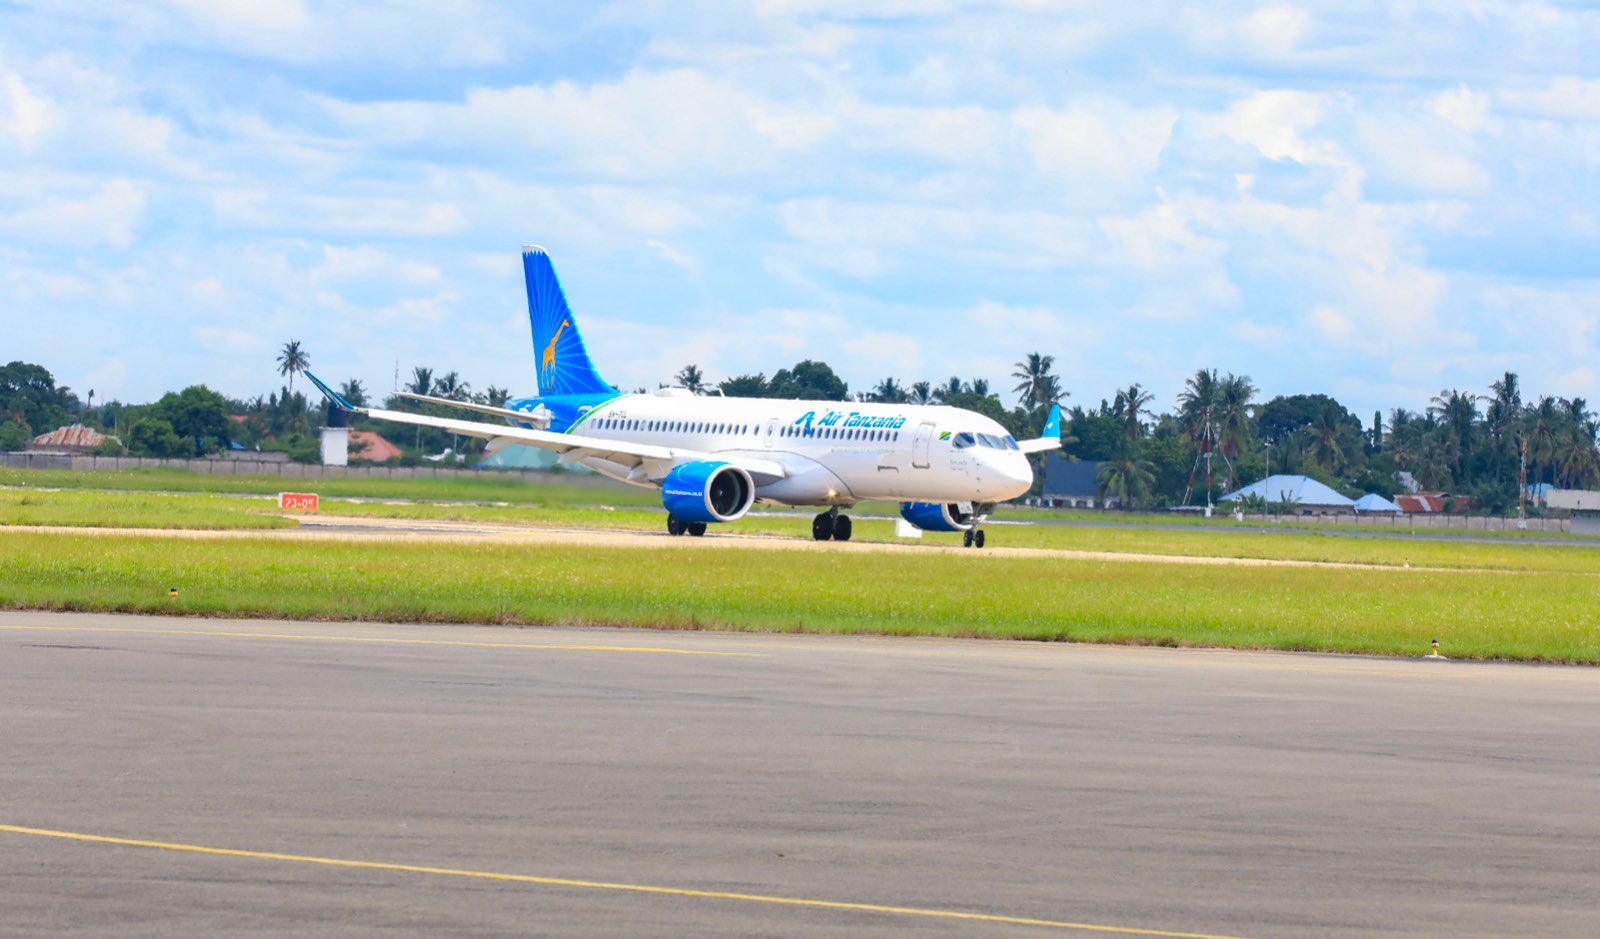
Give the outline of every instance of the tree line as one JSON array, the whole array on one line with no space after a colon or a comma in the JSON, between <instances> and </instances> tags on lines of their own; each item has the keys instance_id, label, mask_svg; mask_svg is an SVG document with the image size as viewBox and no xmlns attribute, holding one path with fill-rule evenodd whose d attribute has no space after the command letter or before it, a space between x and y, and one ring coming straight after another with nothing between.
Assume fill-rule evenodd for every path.
<instances>
[{"instance_id":1,"label":"tree line","mask_svg":"<svg viewBox=\"0 0 1600 939\"><path fill-rule=\"evenodd\" d=\"M1251 378L1203 368L1188 378L1170 407L1158 409L1146 387L1134 382L1092 405L1063 406L1063 446L1068 459L1098 461L1097 489L1131 507L1152 508L1204 503L1272 473L1309 475L1352 497L1369 491L1390 497L1404 489L1403 472L1422 489L1469 497L1479 510L1504 514L1516 507L1522 482L1580 489L1600 485L1599 426L1585 399L1523 394L1520 376L1508 371L1481 393L1447 387L1416 411L1399 407L1365 421L1330 395L1282 394L1263 401ZM163 457L200 456L228 447L286 451L293 459L317 459L317 428L327 420L325 406L294 387L311 360L302 343L291 339L274 358L283 388L248 399L233 399L198 384L142 405L81 400L40 365L14 361L0 370L0 449L20 449L34 436L76 421L121 438L114 452ZM1034 352L1016 362L1006 399L983 378L905 381L892 375L855 394L827 363L808 359L773 374L740 374L712 383L694 363L680 369L668 383L702 395L948 405L983 413L1020 439L1039 435L1050 406L1068 399L1050 355ZM510 392L491 384L477 391L459 372L416 366L398 391L502 407ZM403 449L407 463L449 447L473 460L481 453L481 441L457 439L447 431L359 419L354 426L377 431ZM390 394L382 401L385 408L449 414L448 408ZM340 383L340 393L358 407L370 404L373 396L358 378Z\"/></svg>"}]
</instances>

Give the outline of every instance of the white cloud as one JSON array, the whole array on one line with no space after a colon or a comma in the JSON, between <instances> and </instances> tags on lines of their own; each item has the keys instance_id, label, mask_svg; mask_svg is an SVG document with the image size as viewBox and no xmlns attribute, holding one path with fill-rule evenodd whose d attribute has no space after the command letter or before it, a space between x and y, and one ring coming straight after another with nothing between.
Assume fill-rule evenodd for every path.
<instances>
[{"instance_id":1,"label":"white cloud","mask_svg":"<svg viewBox=\"0 0 1600 939\"><path fill-rule=\"evenodd\" d=\"M1158 388L1184 370L1210 363L1275 381L1398 395L1412 382L1388 377L1419 344L1418 374L1466 385L1500 357L1582 384L1583 356L1594 357L1595 153L1600 152L1600 87L1588 64L1600 35L1600 14L1583 7L1486 2L1455 6L1248 2L909 4L621 4L540 13L472 1L443 7L407 0L352 7L317 1L111 5L64 0L6 11L0 47L0 284L22 326L15 354L54 355L65 329L107 338L81 357L161 356L177 373L272 388L271 368L250 358L216 365L222 309L232 330L270 342L317 332L319 364L386 386L396 358L472 370L474 384L528 384L516 245L544 241L556 254L608 376L651 386L692 359L716 372L772 371L808 354L835 363L852 383L980 372L999 384L1023 343L1065 356L1082 398L1134 378ZM1569 342L1557 354L1512 308L1548 310ZM124 332L131 311L153 311L150 329ZM129 382L152 391L165 377L138 373ZM194 338L149 349L155 332ZM1321 344L1281 341L1309 329Z\"/></svg>"},{"instance_id":2,"label":"white cloud","mask_svg":"<svg viewBox=\"0 0 1600 939\"><path fill-rule=\"evenodd\" d=\"M1600 121L1600 80L1591 80L1569 75L1554 78L1542 87L1530 87L1501 90L1496 97L1508 110L1520 116L1559 121Z\"/></svg>"},{"instance_id":3,"label":"white cloud","mask_svg":"<svg viewBox=\"0 0 1600 939\"><path fill-rule=\"evenodd\" d=\"M1258 92L1234 102L1223 115L1202 119L1201 124L1256 148L1265 157L1272 160L1291 159L1304 164L1340 162L1337 151L1325 144L1315 144L1304 137L1321 119L1328 101L1324 94L1290 90L1270 90Z\"/></svg>"},{"instance_id":4,"label":"white cloud","mask_svg":"<svg viewBox=\"0 0 1600 939\"><path fill-rule=\"evenodd\" d=\"M0 192L0 234L14 242L45 243L86 249L102 245L123 249L132 244L137 229L143 222L147 200L146 187L131 180L119 177L96 181L80 179L19 179L11 192ZM48 190L41 192L34 187L48 184Z\"/></svg>"},{"instance_id":5,"label":"white cloud","mask_svg":"<svg viewBox=\"0 0 1600 939\"><path fill-rule=\"evenodd\" d=\"M52 123L52 115L48 104L45 99L31 91L19 75L12 73L0 80L0 124L0 130L14 138L21 149L25 152L32 149L36 141Z\"/></svg>"},{"instance_id":6,"label":"white cloud","mask_svg":"<svg viewBox=\"0 0 1600 939\"><path fill-rule=\"evenodd\" d=\"M1488 96L1474 91L1463 83L1453 89L1442 92L1427 101L1426 106L1433 114L1465 131L1472 132L1484 129L1488 123L1490 106Z\"/></svg>"},{"instance_id":7,"label":"white cloud","mask_svg":"<svg viewBox=\"0 0 1600 939\"><path fill-rule=\"evenodd\" d=\"M375 196L368 197L300 194L296 192L276 192L264 189L244 190L216 190L210 200L212 210L220 222L246 230L309 231L324 234L399 237L424 237L454 234L465 230L467 224L461 208L454 203Z\"/></svg>"}]
</instances>

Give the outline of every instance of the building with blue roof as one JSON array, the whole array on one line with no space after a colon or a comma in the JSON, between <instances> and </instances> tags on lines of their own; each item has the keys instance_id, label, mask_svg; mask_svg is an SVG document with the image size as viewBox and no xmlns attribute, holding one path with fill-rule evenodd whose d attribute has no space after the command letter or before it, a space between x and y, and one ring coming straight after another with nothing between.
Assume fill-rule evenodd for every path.
<instances>
[{"instance_id":1,"label":"building with blue roof","mask_svg":"<svg viewBox=\"0 0 1600 939\"><path fill-rule=\"evenodd\" d=\"M1397 514L1401 512L1400 507L1393 502L1375 493L1369 493L1354 502L1354 508L1358 513L1367 514L1376 514L1380 513Z\"/></svg>"},{"instance_id":2,"label":"building with blue roof","mask_svg":"<svg viewBox=\"0 0 1600 939\"><path fill-rule=\"evenodd\" d=\"M1293 503L1292 513L1301 515L1348 514L1356 511L1356 503L1324 484L1310 477L1278 474L1271 476L1223 496L1219 501L1228 502L1258 495L1270 504Z\"/></svg>"}]
</instances>

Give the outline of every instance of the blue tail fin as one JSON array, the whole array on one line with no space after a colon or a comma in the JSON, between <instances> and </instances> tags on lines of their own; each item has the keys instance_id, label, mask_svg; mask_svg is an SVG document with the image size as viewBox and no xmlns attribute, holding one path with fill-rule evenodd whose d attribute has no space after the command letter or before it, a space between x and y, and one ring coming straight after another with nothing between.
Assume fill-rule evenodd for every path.
<instances>
[{"instance_id":1,"label":"blue tail fin","mask_svg":"<svg viewBox=\"0 0 1600 939\"><path fill-rule=\"evenodd\" d=\"M616 390L600 376L587 352L548 255L541 246L524 246L523 259L540 395L614 394Z\"/></svg>"}]
</instances>

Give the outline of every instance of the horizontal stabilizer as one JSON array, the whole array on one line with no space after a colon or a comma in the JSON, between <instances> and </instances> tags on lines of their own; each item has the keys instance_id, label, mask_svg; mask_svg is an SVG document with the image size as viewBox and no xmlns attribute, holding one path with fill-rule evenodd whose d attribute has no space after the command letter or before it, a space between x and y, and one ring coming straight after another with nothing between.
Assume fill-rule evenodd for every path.
<instances>
[{"instance_id":1,"label":"horizontal stabilizer","mask_svg":"<svg viewBox=\"0 0 1600 939\"><path fill-rule=\"evenodd\" d=\"M333 390L309 371L302 372L323 394L329 400L337 407L346 411L359 412L363 410L353 405L338 393Z\"/></svg>"}]
</instances>

